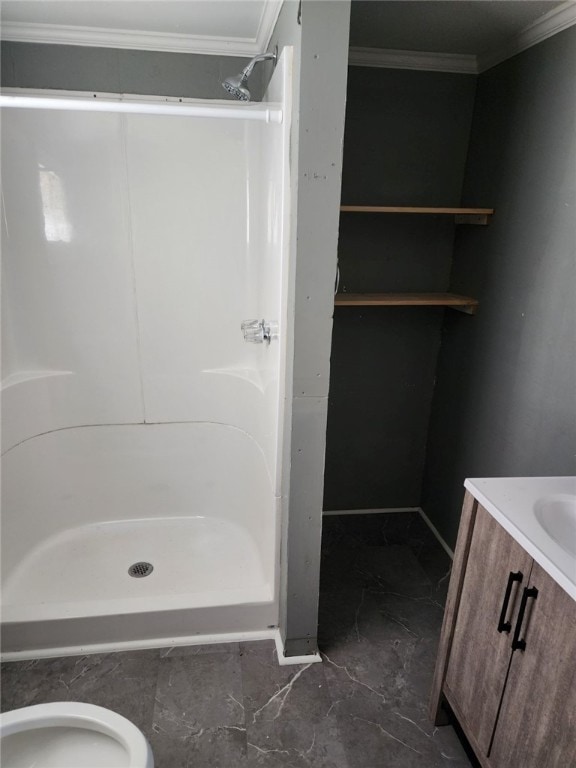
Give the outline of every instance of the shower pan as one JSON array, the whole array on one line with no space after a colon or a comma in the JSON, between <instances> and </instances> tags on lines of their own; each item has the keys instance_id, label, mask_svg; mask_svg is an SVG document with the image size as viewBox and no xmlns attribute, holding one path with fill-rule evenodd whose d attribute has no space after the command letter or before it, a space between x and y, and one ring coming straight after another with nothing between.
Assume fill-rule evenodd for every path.
<instances>
[{"instance_id":1,"label":"shower pan","mask_svg":"<svg viewBox=\"0 0 576 768\"><path fill-rule=\"evenodd\" d=\"M287 403L291 385L287 352L290 337L291 273L288 251L291 49L283 49L262 104L256 104L54 92L4 91L2 115L3 270L2 467L2 634L4 659L272 635L278 623L279 529L285 483ZM259 318L262 338L245 338L248 318Z\"/></svg>"}]
</instances>

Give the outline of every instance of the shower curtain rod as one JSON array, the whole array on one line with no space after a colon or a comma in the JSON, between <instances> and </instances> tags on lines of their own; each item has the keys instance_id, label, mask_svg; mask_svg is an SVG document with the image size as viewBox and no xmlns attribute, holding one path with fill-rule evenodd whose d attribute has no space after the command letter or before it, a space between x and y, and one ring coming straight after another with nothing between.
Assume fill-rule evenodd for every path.
<instances>
[{"instance_id":1,"label":"shower curtain rod","mask_svg":"<svg viewBox=\"0 0 576 768\"><path fill-rule=\"evenodd\" d=\"M184 117L196 117L261 121L269 123L281 123L283 118L282 110L276 107L272 108L259 106L210 106L180 103L152 103L108 100L18 96L0 95L0 107L55 110L161 115L168 115Z\"/></svg>"}]
</instances>

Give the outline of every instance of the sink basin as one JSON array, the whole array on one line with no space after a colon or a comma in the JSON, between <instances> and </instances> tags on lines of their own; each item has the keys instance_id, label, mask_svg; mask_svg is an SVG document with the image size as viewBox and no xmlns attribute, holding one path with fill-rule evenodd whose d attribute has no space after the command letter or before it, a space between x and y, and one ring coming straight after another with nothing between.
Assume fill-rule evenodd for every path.
<instances>
[{"instance_id":1,"label":"sink basin","mask_svg":"<svg viewBox=\"0 0 576 768\"><path fill-rule=\"evenodd\" d=\"M555 494L538 499L534 505L535 516L542 527L553 540L568 553L576 558L576 495L570 494Z\"/></svg>"}]
</instances>

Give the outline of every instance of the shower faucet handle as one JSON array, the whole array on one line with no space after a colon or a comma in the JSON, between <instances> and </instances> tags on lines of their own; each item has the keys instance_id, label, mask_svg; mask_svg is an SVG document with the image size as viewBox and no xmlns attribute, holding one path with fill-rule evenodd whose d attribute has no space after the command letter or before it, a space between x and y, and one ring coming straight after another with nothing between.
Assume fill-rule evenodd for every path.
<instances>
[{"instance_id":1,"label":"shower faucet handle","mask_svg":"<svg viewBox=\"0 0 576 768\"><path fill-rule=\"evenodd\" d=\"M252 319L250 320L244 320L241 324L241 328L246 342L260 344L266 342L269 344L272 339L278 338L278 323L274 322L270 322L263 320Z\"/></svg>"},{"instance_id":2,"label":"shower faucet handle","mask_svg":"<svg viewBox=\"0 0 576 768\"><path fill-rule=\"evenodd\" d=\"M245 341L252 343L263 343L263 330L261 321L254 319L256 320L244 320L241 324L241 329L243 333Z\"/></svg>"}]
</instances>

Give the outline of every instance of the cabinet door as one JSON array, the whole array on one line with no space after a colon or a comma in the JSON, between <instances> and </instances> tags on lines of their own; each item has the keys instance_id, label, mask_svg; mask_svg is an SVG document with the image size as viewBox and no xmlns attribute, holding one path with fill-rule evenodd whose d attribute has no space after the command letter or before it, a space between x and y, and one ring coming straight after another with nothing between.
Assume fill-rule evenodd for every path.
<instances>
[{"instance_id":1,"label":"cabinet door","mask_svg":"<svg viewBox=\"0 0 576 768\"><path fill-rule=\"evenodd\" d=\"M505 619L513 628L523 586L527 585L533 560L526 553L486 510L479 505L474 528L444 687L448 700L478 751L484 755L488 754L511 655L511 631L497 631L510 575L520 573L522 581L510 581L511 587Z\"/></svg>"},{"instance_id":2,"label":"cabinet door","mask_svg":"<svg viewBox=\"0 0 576 768\"><path fill-rule=\"evenodd\" d=\"M513 655L490 757L490 765L499 768L518 766L525 768L574 768L576 764L576 603L535 562L530 579L530 586L539 590L536 599L529 599L520 637L527 643L524 651L516 650Z\"/></svg>"}]
</instances>

